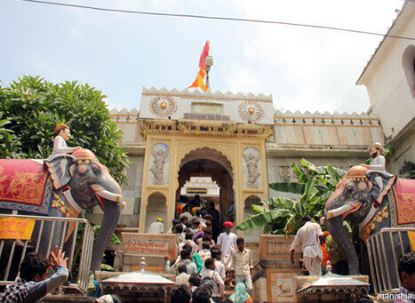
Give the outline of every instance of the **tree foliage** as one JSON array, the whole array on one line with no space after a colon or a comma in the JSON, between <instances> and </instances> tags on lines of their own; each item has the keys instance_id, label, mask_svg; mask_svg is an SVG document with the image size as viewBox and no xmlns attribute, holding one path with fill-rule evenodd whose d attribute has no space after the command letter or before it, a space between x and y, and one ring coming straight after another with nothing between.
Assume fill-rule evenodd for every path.
<instances>
[{"instance_id":1,"label":"tree foliage","mask_svg":"<svg viewBox=\"0 0 415 303\"><path fill-rule=\"evenodd\" d=\"M286 182L269 184L270 188L276 191L290 193L298 194L298 199L293 199L278 197L260 201L260 205L253 205L252 208L256 213L248 218L236 227L241 230L253 229L263 227L265 233L283 234L295 234L301 225L301 218L306 215L314 217L322 217L325 204L345 172L342 170L329 165L317 167L307 160L302 159L299 164L293 163L292 168L297 178L297 182L288 183Z\"/></svg>"},{"instance_id":2,"label":"tree foliage","mask_svg":"<svg viewBox=\"0 0 415 303\"><path fill-rule=\"evenodd\" d=\"M118 145L121 140L121 132L111 118L105 102L103 101L106 96L100 91L86 84L80 84L75 81L56 84L46 81L39 77L25 76L13 82L7 87L0 87L0 157L5 158L47 158L52 152L54 134L53 129L56 124L62 122L70 125L73 138L68 144L72 146L80 146L92 150L101 162L108 167L114 177L121 183L126 183L125 169L128 164L128 158L124 152Z\"/></svg>"}]
</instances>

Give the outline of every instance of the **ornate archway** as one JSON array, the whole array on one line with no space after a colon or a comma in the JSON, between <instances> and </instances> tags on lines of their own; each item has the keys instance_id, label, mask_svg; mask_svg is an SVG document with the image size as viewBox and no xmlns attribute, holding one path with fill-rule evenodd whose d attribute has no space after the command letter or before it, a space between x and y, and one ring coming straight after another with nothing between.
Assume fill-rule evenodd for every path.
<instances>
[{"instance_id":1,"label":"ornate archway","mask_svg":"<svg viewBox=\"0 0 415 303\"><path fill-rule=\"evenodd\" d=\"M235 223L242 222L244 215L244 203L247 197L253 195L263 199L268 198L267 173L265 151L265 140L269 133L266 128L256 125L246 125L226 124L202 122L197 122L153 121L142 120L143 133L146 137L146 143L142 190L142 200L140 212L139 229L143 232L146 225L146 211L150 195L155 192L161 192L167 199L167 221L169 225L175 215L176 203L178 198L177 191L184 181L180 180L181 170L186 167L191 170L196 171L195 165L205 164L214 166L219 170L223 169L224 173L230 177L225 187L233 190L231 195L228 190L227 200L234 200Z\"/></svg>"}]
</instances>

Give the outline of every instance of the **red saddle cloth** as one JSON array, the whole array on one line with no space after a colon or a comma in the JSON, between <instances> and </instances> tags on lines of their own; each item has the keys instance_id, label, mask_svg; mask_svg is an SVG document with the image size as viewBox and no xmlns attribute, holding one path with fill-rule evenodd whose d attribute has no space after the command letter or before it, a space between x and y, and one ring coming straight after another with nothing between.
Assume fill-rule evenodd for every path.
<instances>
[{"instance_id":1,"label":"red saddle cloth","mask_svg":"<svg viewBox=\"0 0 415 303\"><path fill-rule=\"evenodd\" d=\"M400 224L411 224L415 223L415 180L407 179L398 179L395 185L394 189L394 193L396 202L397 218L397 222L400 226Z\"/></svg>"},{"instance_id":2,"label":"red saddle cloth","mask_svg":"<svg viewBox=\"0 0 415 303\"><path fill-rule=\"evenodd\" d=\"M41 163L33 160L0 159L0 201L20 202L20 203L40 206L42 202L46 183L48 175L48 173L42 162Z\"/></svg>"}]
</instances>

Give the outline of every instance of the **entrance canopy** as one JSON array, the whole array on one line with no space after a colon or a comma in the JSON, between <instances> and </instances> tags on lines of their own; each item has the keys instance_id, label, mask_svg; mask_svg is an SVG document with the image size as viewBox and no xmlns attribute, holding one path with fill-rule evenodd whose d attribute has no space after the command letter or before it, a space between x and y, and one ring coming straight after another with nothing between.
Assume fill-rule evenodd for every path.
<instances>
[{"instance_id":1,"label":"entrance canopy","mask_svg":"<svg viewBox=\"0 0 415 303\"><path fill-rule=\"evenodd\" d=\"M220 192L220 188L215 181L213 181L211 177L191 177L184 185L181 189L180 196L193 197L198 194L201 198L205 197L206 198L208 197L219 198Z\"/></svg>"}]
</instances>

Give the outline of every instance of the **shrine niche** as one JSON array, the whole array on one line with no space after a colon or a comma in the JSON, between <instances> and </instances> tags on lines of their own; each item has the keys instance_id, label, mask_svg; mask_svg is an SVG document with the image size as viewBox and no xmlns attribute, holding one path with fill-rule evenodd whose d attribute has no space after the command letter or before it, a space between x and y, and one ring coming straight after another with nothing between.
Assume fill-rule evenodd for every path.
<instances>
[{"instance_id":1,"label":"shrine niche","mask_svg":"<svg viewBox=\"0 0 415 303\"><path fill-rule=\"evenodd\" d=\"M150 161L151 165L150 171L152 176L151 180L151 184L158 185L162 185L166 184L167 179L166 177L169 171L169 148L167 144L159 143L152 146L151 159Z\"/></svg>"},{"instance_id":2,"label":"shrine niche","mask_svg":"<svg viewBox=\"0 0 415 303\"><path fill-rule=\"evenodd\" d=\"M145 231L147 231L149 227L150 224L156 220L156 218L160 217L161 218L166 222L167 218L166 207L167 206L166 201L166 196L159 192L154 192L148 197L148 201L145 213L146 213L145 219Z\"/></svg>"},{"instance_id":3,"label":"shrine niche","mask_svg":"<svg viewBox=\"0 0 415 303\"><path fill-rule=\"evenodd\" d=\"M243 170L243 176L244 184L243 182L245 188L259 188L262 186L261 179L261 165L260 153L256 148L248 147L242 151L244 163L242 164Z\"/></svg>"}]
</instances>

